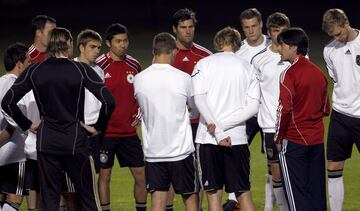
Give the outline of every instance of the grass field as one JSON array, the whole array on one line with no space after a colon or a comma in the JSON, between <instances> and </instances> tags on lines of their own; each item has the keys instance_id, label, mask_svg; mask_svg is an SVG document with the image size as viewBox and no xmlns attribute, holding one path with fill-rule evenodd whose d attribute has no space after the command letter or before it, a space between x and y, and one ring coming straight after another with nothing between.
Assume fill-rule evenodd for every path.
<instances>
[{"instance_id":1,"label":"grass field","mask_svg":"<svg viewBox=\"0 0 360 211\"><path fill-rule=\"evenodd\" d=\"M112 177L111 186L111 210L116 211L126 211L135 210L132 192L133 181L128 168L122 169L115 165ZM260 153L260 141L258 135L250 147L251 149L251 171L252 191L257 210L263 210L264 206L264 187L267 168L264 155ZM359 169L360 157L358 151L354 149L353 157L346 162L346 167L344 172L345 190L345 194L344 211L353 211L360 210L360 181L358 178L360 174L360 167ZM138 31L130 29L130 54L139 60L144 68L150 65L152 60L151 49L152 38L156 33L152 31ZM325 72L322 56L322 50L323 46L329 39L323 34L310 34L310 50L309 54L312 61L320 66ZM3 35L0 44L0 56L3 57L3 51L8 44L19 41L29 45L32 42L21 27L12 25L17 31L18 36L12 36L14 31L10 28ZM196 42L212 50L212 37L218 29L213 29L215 30L207 33L198 33L196 36ZM174 203L176 210L184 210L181 198L177 196ZM100 32L104 31L104 28L90 27ZM74 38L80 30L72 30ZM0 73L4 73L3 65L0 65ZM326 128L327 128L329 118L325 118ZM203 204L204 211L206 209L206 200ZM20 210L25 210L26 205L23 205ZM168 31L169 29L159 30L156 32L164 31ZM64 26L71 29L71 26ZM106 51L105 46L102 51ZM74 55L77 55L75 51Z\"/></svg>"}]
</instances>

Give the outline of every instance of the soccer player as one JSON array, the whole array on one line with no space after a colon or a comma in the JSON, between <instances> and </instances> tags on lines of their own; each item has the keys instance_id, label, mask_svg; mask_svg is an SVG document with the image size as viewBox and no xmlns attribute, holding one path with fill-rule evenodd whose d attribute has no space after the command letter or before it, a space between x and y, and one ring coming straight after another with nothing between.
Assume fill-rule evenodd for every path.
<instances>
[{"instance_id":1,"label":"soccer player","mask_svg":"<svg viewBox=\"0 0 360 211\"><path fill-rule=\"evenodd\" d=\"M177 69L170 65L174 60L177 52L175 38L168 33L160 33L154 37L153 44L154 63L135 77L134 85L135 89L135 97L139 103L143 115L142 120L142 133L144 148L147 190L151 193L151 211L164 211L166 208L167 194L171 182L176 193L182 195L186 211L198 211L198 198L197 194L198 190L195 157L194 152L195 150L193 142L188 109L187 105L191 99L192 90L191 87L191 76Z\"/></svg>"},{"instance_id":2,"label":"soccer player","mask_svg":"<svg viewBox=\"0 0 360 211\"><path fill-rule=\"evenodd\" d=\"M181 70L191 75L193 71L194 67L199 60L203 58L212 54L209 50L193 42L194 37L195 29L197 23L196 14L192 11L186 8L180 9L173 14L173 23L172 28L174 33L176 37L176 46L178 51L174 62L172 65L176 68ZM195 117L191 119L191 124L192 130L193 140L195 140L197 130L199 122L199 114L196 108L192 105L189 106L192 106L191 115ZM174 192L170 187L168 200L167 205L167 211L171 211L173 206ZM201 205L202 192L200 194L200 203Z\"/></svg>"},{"instance_id":3,"label":"soccer player","mask_svg":"<svg viewBox=\"0 0 360 211\"><path fill-rule=\"evenodd\" d=\"M56 27L56 21L54 18L44 15L38 15L33 18L31 24L32 28L32 32L34 36L34 43L30 46L29 51L32 63L37 62L44 61L47 57L46 49L47 49L48 42L49 36L49 32Z\"/></svg>"},{"instance_id":4,"label":"soccer player","mask_svg":"<svg viewBox=\"0 0 360 211\"><path fill-rule=\"evenodd\" d=\"M281 169L283 177L283 185L285 190L289 208L291 211L300 210L326 210L325 160L324 149L324 130L323 117L329 114L330 109L327 91L327 79L321 69L312 63L306 57L308 50L308 38L305 32L299 28L291 28L283 30L276 39L279 44L279 52L281 56L281 61L288 61L292 65L280 74L280 92L277 123L277 129L274 138L278 146Z\"/></svg>"},{"instance_id":5,"label":"soccer player","mask_svg":"<svg viewBox=\"0 0 360 211\"><path fill-rule=\"evenodd\" d=\"M250 8L243 11L240 15L240 22L244 33L246 38L243 41L240 49L236 53L240 58L244 59L249 63L251 63L252 58L261 51L265 49L272 41L266 35L262 34L263 22L261 13L255 8ZM263 134L259 125L257 121L257 117L254 116L246 122L246 130L248 138L249 146L256 135L259 131L260 132L262 143L261 151L263 152ZM266 201L265 204L273 204L274 199L271 186L269 178L265 188L265 196ZM236 197L233 193L229 194L229 199L223 206L225 211L232 211L236 204Z\"/></svg>"},{"instance_id":6,"label":"soccer player","mask_svg":"<svg viewBox=\"0 0 360 211\"><path fill-rule=\"evenodd\" d=\"M234 192L242 210L255 210L250 190L250 153L246 134L245 121L257 113L259 104L259 85L254 72L249 63L234 54L241 47L241 37L239 32L232 28L228 27L219 31L214 38L215 49L220 52L199 61L195 67L192 76L192 80L195 103L201 114L199 127L197 132L196 143L200 176L200 182L204 190L207 194L209 210L222 210L221 201L223 185L228 193ZM209 128L212 127L216 127L215 131Z\"/></svg>"},{"instance_id":7,"label":"soccer player","mask_svg":"<svg viewBox=\"0 0 360 211\"><path fill-rule=\"evenodd\" d=\"M78 34L77 39L77 47L80 53L78 57L74 58L74 61L82 62L89 65L97 73L99 77L103 80L104 76L101 68L95 64L95 60L97 59L101 49L102 39L98 32L96 32L90 29L85 29ZM94 125L98 118L101 106L101 103L89 90L85 89L85 93L84 100L85 98L84 111L84 123L87 125ZM64 189L62 194L65 198L67 210L70 211L74 210L75 211L80 209L80 205L76 191L73 183L70 179L66 173L65 180L63 186ZM102 135L89 136L89 143L94 161L95 168L95 172L99 174L100 166L100 145L102 138Z\"/></svg>"},{"instance_id":8,"label":"soccer player","mask_svg":"<svg viewBox=\"0 0 360 211\"><path fill-rule=\"evenodd\" d=\"M42 205L44 210L59 210L61 183L64 171L69 175L79 193L83 210L101 210L95 184L95 175L93 161L89 148L86 130L93 134L103 133L107 122L114 107L114 99L97 74L87 64L75 62L67 57L72 57L72 38L70 32L64 28L54 28L50 34L48 48L49 58L44 62L31 64L19 77L4 97L1 105L6 114L10 115L23 131L37 132L37 159L39 170ZM102 103L101 111L97 122L93 127L82 124L84 117L84 87L92 92ZM32 122L22 113L16 103L30 90L33 90L42 118L40 125Z\"/></svg>"},{"instance_id":9,"label":"soccer player","mask_svg":"<svg viewBox=\"0 0 360 211\"><path fill-rule=\"evenodd\" d=\"M284 13L275 12L268 17L266 24L268 33L272 40L271 45L261 51L253 57L252 64L257 72L261 91L260 105L257 120L263 132L267 159L268 163L271 167L267 180L272 186L275 197L279 205L281 211L285 211L288 210L287 204L282 186L281 179L278 153L274 142L274 138L276 127L276 118L279 95L279 80L281 72L291 65L286 61L281 61L281 57L278 51L279 45L277 41L277 36L281 31L290 27L290 22L288 17ZM265 211L272 211L274 207L273 203L265 203Z\"/></svg>"},{"instance_id":10,"label":"soccer player","mask_svg":"<svg viewBox=\"0 0 360 211\"><path fill-rule=\"evenodd\" d=\"M108 27L105 34L106 44L109 48L109 52L102 55L97 59L97 65L101 67L104 72L105 84L115 98L116 104L115 109L109 121L105 135L102 144L100 152L100 160L101 166L99 180L100 199L103 210L110 210L110 185L111 171L114 164L114 156L116 155L121 167L129 167L134 179L134 194L137 211L141 211L146 209L146 203L147 195L145 183L144 156L140 140L137 135L136 127L133 126L134 121L138 121L136 117L139 112L139 108L134 96L133 80L135 75L142 70L138 61L126 53L129 46L128 31L126 27L116 22Z\"/></svg>"},{"instance_id":11,"label":"soccer player","mask_svg":"<svg viewBox=\"0 0 360 211\"><path fill-rule=\"evenodd\" d=\"M26 170L26 166L25 141L26 135L11 119L7 118L0 112L0 126L3 130L9 123L14 129L9 140L0 146L0 194L3 194L4 196L0 210L13 211L18 210L23 200L23 196L28 194L25 180ZM0 99L3 99L3 97L13 84L17 78L26 68L30 63L30 59L27 47L21 43L17 43L9 46L4 53L4 64L7 73L0 78ZM24 99L21 99L18 103L24 113L26 111Z\"/></svg>"},{"instance_id":12,"label":"soccer player","mask_svg":"<svg viewBox=\"0 0 360 211\"><path fill-rule=\"evenodd\" d=\"M343 171L346 160L351 157L352 150L354 142L359 150L360 142L360 129L359 125L360 121L360 85L358 79L360 76L360 41L359 30L352 28L346 14L340 9L334 8L326 11L323 18L322 30L330 36L334 38L331 42L326 45L324 49L324 58L327 66L328 72L334 84L332 99L332 113L331 113L327 146L328 174L328 186L330 206L332 211L340 211L342 208L344 197Z\"/></svg>"}]
</instances>

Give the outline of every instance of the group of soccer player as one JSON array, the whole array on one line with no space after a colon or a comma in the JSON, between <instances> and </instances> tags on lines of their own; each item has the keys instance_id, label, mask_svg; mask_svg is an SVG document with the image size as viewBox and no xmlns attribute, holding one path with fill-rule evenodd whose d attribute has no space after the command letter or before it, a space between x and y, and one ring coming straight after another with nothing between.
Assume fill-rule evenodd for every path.
<instances>
[{"instance_id":1,"label":"group of soccer player","mask_svg":"<svg viewBox=\"0 0 360 211\"><path fill-rule=\"evenodd\" d=\"M11 44L4 52L4 63L7 73L0 78L1 119L0 148L0 211L18 210L26 194L29 210L110 210L110 181L115 154L121 167L129 167L134 180L135 207L137 211L147 210L147 193L151 193L151 211L173 210L174 193L181 194L186 210L193 211L201 210L203 197L207 198L208 210L256 210L251 194L249 145L259 131L263 150L266 154L268 169L265 187L265 211L274 210L276 203L281 210L326 210L326 180L323 118L330 114L327 78L321 69L312 63L308 55L309 38L303 29L291 27L289 18L281 12L272 13L266 20L267 36L262 33L263 23L261 13L254 7L241 12L240 23L246 39L234 28L226 27L217 32L213 40L216 54L193 42L197 20L194 12L186 8L174 12L172 30L175 36L165 32L155 35L152 46L153 64L144 70L136 59L127 54L129 46L128 30L123 24L115 23L108 26L104 38L109 51L99 56L103 41L99 33L87 28L78 34L75 44L81 54L73 59L73 39L69 30L56 26L56 20L42 14L32 20L34 42L29 49L21 43ZM323 49L329 75L334 83L332 106L327 144L328 192L331 211L341 211L344 199L343 169L346 159L350 158L354 142L360 148L360 31L351 27L346 14L340 9L328 9L323 16L322 30L334 39ZM229 194L227 202L222 204L223 189ZM141 126L142 140L137 135L137 126Z\"/></svg>"}]
</instances>

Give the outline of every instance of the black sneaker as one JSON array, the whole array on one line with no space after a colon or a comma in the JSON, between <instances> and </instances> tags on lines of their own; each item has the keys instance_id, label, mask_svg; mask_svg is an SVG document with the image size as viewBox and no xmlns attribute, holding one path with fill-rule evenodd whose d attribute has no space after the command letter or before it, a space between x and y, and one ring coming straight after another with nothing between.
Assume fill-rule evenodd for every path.
<instances>
[{"instance_id":1,"label":"black sneaker","mask_svg":"<svg viewBox=\"0 0 360 211\"><path fill-rule=\"evenodd\" d=\"M224 211L233 211L237 203L237 201L233 200L227 200L222 206Z\"/></svg>"}]
</instances>

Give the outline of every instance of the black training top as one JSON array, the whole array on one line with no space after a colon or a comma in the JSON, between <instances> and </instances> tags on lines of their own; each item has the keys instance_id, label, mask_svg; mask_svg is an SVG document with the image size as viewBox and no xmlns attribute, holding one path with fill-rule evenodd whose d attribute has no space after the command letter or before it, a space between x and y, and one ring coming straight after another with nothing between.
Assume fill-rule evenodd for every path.
<instances>
[{"instance_id":1,"label":"black training top","mask_svg":"<svg viewBox=\"0 0 360 211\"><path fill-rule=\"evenodd\" d=\"M80 121L84 121L84 86L97 97L102 104L98 120L94 127L103 134L109 118L114 108L115 102L112 96L99 77L90 66L84 63L76 62L67 58L57 58L51 57L42 62L30 65L18 78L4 97L1 105L4 111L14 119L14 120L24 131L29 129L32 123L21 111L16 103L28 92L32 89L37 103L42 120L37 133L37 151L42 152L58 154L72 154L88 148L87 137L85 130L80 125Z\"/></svg>"}]
</instances>

